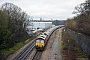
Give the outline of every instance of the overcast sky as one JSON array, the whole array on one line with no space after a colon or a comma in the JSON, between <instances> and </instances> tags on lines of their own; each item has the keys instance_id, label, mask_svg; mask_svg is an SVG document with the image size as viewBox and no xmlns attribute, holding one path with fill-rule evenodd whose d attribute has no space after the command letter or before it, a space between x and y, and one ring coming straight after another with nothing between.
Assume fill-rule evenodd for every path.
<instances>
[{"instance_id":1,"label":"overcast sky","mask_svg":"<svg viewBox=\"0 0 90 60\"><path fill-rule=\"evenodd\" d=\"M35 20L36 19L40 19L41 18L45 20L47 19L51 20L50 19L56 20L57 19L62 20L66 20L68 18L72 18L74 15L71 13L74 11L74 7L80 4L81 3L82 3L86 0L0 0L0 7L3 3L7 2L12 3L16 5L21 8L21 9L27 13Z\"/></svg>"}]
</instances>

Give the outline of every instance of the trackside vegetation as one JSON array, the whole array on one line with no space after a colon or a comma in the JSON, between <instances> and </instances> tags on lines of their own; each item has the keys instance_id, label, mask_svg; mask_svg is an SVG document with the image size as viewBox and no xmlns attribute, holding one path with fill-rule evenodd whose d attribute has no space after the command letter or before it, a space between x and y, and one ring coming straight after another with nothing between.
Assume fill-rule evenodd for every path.
<instances>
[{"instance_id":1,"label":"trackside vegetation","mask_svg":"<svg viewBox=\"0 0 90 60\"><path fill-rule=\"evenodd\" d=\"M66 23L65 23L65 28L69 28L71 30L75 31L75 32L77 32L81 34L85 35L89 37L90 36L90 0L85 0L86 1L78 5L75 7L75 10L73 11L73 14L76 14L76 16L72 18L69 19L67 19ZM90 58L90 54L88 54L88 58ZM85 41L88 42L88 44L90 44L89 41ZM81 54L81 57L83 54ZM81 40L82 41L82 39ZM90 48L88 47L88 48ZM87 44L87 43L86 43ZM89 45L88 45L89 46ZM89 52L88 52L89 53ZM78 54L78 53L77 53Z\"/></svg>"},{"instance_id":2,"label":"trackside vegetation","mask_svg":"<svg viewBox=\"0 0 90 60\"><path fill-rule=\"evenodd\" d=\"M1 5L3 6L0 6L0 60L5 60L6 57L10 54L14 52L22 46L26 44L28 42L25 40L29 39L30 40L36 37L32 36L34 37L29 37L29 36L26 31L25 27L28 25L22 23L25 23L26 20L27 22L30 18L28 14L27 15L24 11L23 12L21 8L17 6L12 3L7 3L7 2Z\"/></svg>"},{"instance_id":3,"label":"trackside vegetation","mask_svg":"<svg viewBox=\"0 0 90 60\"><path fill-rule=\"evenodd\" d=\"M0 59L1 57L5 58L9 55L15 52L20 48L25 45L32 40L36 38L36 36L30 36L29 39L25 40L26 41L16 43L12 48L0 50L0 52L3 56L4 54L4 57L2 56L1 55Z\"/></svg>"},{"instance_id":4,"label":"trackside vegetation","mask_svg":"<svg viewBox=\"0 0 90 60\"><path fill-rule=\"evenodd\" d=\"M76 16L70 19L67 19L67 22L65 23L65 27L69 28L75 31L83 34L88 35L90 36L90 0L85 0L85 2L80 4L81 5L78 5L76 6L74 12L73 10L73 14L76 14Z\"/></svg>"}]
</instances>

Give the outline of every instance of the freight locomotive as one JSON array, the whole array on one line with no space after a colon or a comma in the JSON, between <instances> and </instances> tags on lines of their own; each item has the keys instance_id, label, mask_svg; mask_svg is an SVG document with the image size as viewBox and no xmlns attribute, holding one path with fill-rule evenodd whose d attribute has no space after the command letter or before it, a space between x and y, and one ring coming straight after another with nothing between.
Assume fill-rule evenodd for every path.
<instances>
[{"instance_id":1,"label":"freight locomotive","mask_svg":"<svg viewBox=\"0 0 90 60\"><path fill-rule=\"evenodd\" d=\"M39 50L44 50L45 46L47 40L46 39L48 35L45 33L44 33L40 35L36 38L36 49Z\"/></svg>"}]
</instances>

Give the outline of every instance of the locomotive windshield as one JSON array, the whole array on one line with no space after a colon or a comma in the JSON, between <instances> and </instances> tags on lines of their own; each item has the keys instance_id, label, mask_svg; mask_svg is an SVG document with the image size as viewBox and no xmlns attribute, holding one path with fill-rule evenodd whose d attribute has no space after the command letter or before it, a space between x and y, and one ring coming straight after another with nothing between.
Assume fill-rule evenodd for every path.
<instances>
[{"instance_id":1,"label":"locomotive windshield","mask_svg":"<svg viewBox=\"0 0 90 60\"><path fill-rule=\"evenodd\" d=\"M36 40L36 42L43 43L44 43L44 40Z\"/></svg>"},{"instance_id":2,"label":"locomotive windshield","mask_svg":"<svg viewBox=\"0 0 90 60\"><path fill-rule=\"evenodd\" d=\"M44 43L44 40L41 40L41 43Z\"/></svg>"},{"instance_id":3,"label":"locomotive windshield","mask_svg":"<svg viewBox=\"0 0 90 60\"><path fill-rule=\"evenodd\" d=\"M40 40L36 40L36 42L40 42Z\"/></svg>"}]
</instances>

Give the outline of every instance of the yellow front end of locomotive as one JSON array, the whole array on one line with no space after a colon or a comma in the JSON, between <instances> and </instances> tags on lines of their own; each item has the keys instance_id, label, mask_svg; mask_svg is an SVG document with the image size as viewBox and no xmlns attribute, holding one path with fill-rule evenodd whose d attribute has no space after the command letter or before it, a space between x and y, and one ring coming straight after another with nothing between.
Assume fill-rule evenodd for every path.
<instances>
[{"instance_id":1,"label":"yellow front end of locomotive","mask_svg":"<svg viewBox=\"0 0 90 60\"><path fill-rule=\"evenodd\" d=\"M36 47L42 48L43 46L44 48L44 43L42 43L36 42Z\"/></svg>"}]
</instances>

